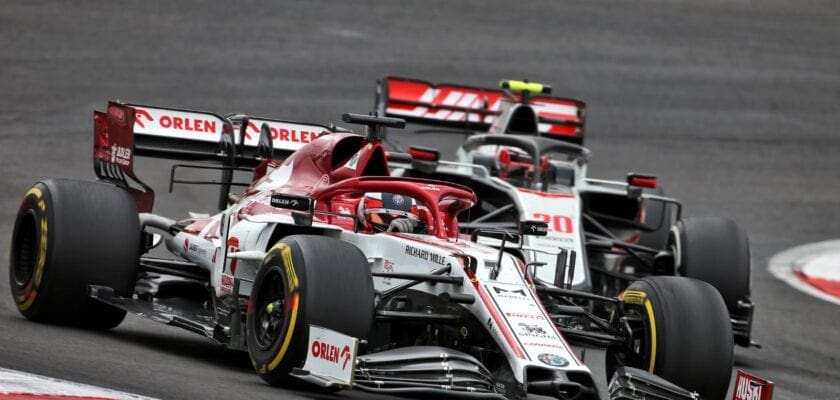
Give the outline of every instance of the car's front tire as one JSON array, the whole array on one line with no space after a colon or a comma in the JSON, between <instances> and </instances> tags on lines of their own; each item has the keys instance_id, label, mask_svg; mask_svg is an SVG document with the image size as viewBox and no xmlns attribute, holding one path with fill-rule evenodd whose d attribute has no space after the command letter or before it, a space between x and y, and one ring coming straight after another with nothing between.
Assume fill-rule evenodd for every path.
<instances>
[{"instance_id":1,"label":"car's front tire","mask_svg":"<svg viewBox=\"0 0 840 400\"><path fill-rule=\"evenodd\" d=\"M722 399L726 395L733 365L734 349L732 330L725 305L720 295L709 283L681 277L656 276L644 278L631 284L623 294L623 301L628 315L635 316L640 325L634 327L637 353L625 358L623 364L646 370L686 389L697 392L705 399Z\"/></svg>"},{"instance_id":2,"label":"car's front tire","mask_svg":"<svg viewBox=\"0 0 840 400\"><path fill-rule=\"evenodd\" d=\"M374 293L372 279L366 258L358 248L348 242L326 237L307 235L293 235L283 239L270 249L255 277L247 312L247 347L254 367L261 378L271 385L293 385L298 382L288 374L294 367L301 367L306 357L309 331L309 325L316 325L362 339L366 338L373 324L374 312Z\"/></svg>"}]
</instances>

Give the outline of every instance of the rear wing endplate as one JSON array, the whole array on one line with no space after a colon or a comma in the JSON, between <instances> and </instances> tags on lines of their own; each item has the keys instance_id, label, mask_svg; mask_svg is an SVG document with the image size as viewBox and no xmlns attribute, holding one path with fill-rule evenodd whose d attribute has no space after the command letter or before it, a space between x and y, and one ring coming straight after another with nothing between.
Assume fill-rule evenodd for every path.
<instances>
[{"instance_id":1,"label":"rear wing endplate","mask_svg":"<svg viewBox=\"0 0 840 400\"><path fill-rule=\"evenodd\" d=\"M421 80L389 76L378 81L376 96L376 108L380 115L403 118L410 122L422 124L481 131L487 131L496 120L504 111L523 100L523 94L495 88L483 88L452 84L436 84ZM538 119L538 130L541 135L581 142L584 134L585 110L585 103L579 100L536 94L527 94L523 101L534 110Z\"/></svg>"}]
</instances>

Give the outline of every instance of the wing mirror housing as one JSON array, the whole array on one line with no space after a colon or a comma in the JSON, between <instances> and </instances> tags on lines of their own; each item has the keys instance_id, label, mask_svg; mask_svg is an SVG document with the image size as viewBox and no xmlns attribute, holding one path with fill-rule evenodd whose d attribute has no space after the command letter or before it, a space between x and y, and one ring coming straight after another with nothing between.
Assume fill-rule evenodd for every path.
<instances>
[{"instance_id":1,"label":"wing mirror housing","mask_svg":"<svg viewBox=\"0 0 840 400\"><path fill-rule=\"evenodd\" d=\"M527 236L546 236L548 232L548 226L547 222L539 220L525 220L519 222L519 231L520 235Z\"/></svg>"}]
</instances>

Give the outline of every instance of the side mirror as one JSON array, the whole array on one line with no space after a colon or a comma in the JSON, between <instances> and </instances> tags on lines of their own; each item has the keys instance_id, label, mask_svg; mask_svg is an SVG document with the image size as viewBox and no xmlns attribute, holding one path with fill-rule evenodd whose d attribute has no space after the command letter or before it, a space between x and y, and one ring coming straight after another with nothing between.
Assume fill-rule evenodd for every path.
<instances>
[{"instance_id":1,"label":"side mirror","mask_svg":"<svg viewBox=\"0 0 840 400\"><path fill-rule=\"evenodd\" d=\"M527 220L519 222L519 233L524 236L546 236L548 232L548 225L545 221L531 220Z\"/></svg>"}]
</instances>

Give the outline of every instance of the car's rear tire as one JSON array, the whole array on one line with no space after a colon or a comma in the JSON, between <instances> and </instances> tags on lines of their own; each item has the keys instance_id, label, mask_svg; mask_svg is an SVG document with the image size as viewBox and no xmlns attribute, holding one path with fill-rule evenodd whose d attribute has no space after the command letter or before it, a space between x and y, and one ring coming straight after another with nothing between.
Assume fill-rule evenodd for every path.
<instances>
[{"instance_id":1,"label":"car's rear tire","mask_svg":"<svg viewBox=\"0 0 840 400\"><path fill-rule=\"evenodd\" d=\"M656 276L644 278L631 284L623 294L623 299L627 313L641 318L642 326L635 329L638 348L638 358L627 358L626 365L646 370L686 389L698 392L704 399L722 399L726 395L733 365L734 349L732 330L725 304L715 288L706 282L680 277Z\"/></svg>"},{"instance_id":2,"label":"car's rear tire","mask_svg":"<svg viewBox=\"0 0 840 400\"><path fill-rule=\"evenodd\" d=\"M715 217L703 217L699 218L686 218L677 223L671 233L670 242L674 252L675 266L678 274L710 283L719 291L730 313L737 314L739 310L738 304L739 300L748 300L750 293L750 252L747 234L737 223L730 219Z\"/></svg>"},{"instance_id":3,"label":"car's rear tire","mask_svg":"<svg viewBox=\"0 0 840 400\"><path fill-rule=\"evenodd\" d=\"M300 382L288 375L293 368L302 366L307 354L309 325L316 325L365 340L373 324L374 312L374 293L372 279L366 258L360 250L348 242L326 237L306 235L293 235L283 239L270 249L254 280L247 313L247 346L254 367L262 379L273 385L294 385Z\"/></svg>"},{"instance_id":4,"label":"car's rear tire","mask_svg":"<svg viewBox=\"0 0 840 400\"><path fill-rule=\"evenodd\" d=\"M10 287L16 305L20 313L30 320L71 325L94 329L110 329L120 324L126 312L87 297L87 286L92 284L111 287L117 295L130 297L134 290L141 243L139 221L135 202L127 192L117 187L103 183L69 180L47 180L35 184L24 197L15 223L10 256Z\"/></svg>"}]
</instances>

